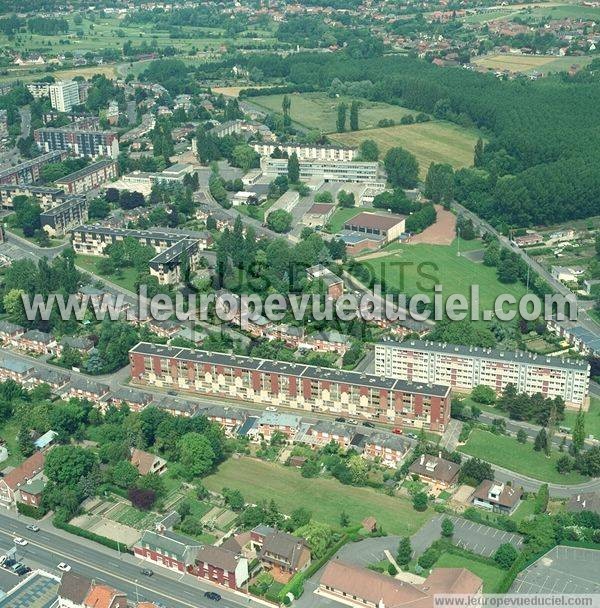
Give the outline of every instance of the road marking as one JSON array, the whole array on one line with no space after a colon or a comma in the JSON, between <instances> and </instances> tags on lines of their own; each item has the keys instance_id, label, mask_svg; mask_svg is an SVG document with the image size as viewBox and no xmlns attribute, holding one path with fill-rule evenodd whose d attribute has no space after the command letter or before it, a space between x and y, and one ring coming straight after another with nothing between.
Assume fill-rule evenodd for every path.
<instances>
[{"instance_id":1,"label":"road marking","mask_svg":"<svg viewBox=\"0 0 600 608\"><path fill-rule=\"evenodd\" d=\"M52 546L48 546L36 541L27 539L30 544L64 558L70 562L75 562L86 567L94 569L106 575L117 579L131 585L131 580L122 576L103 569L94 564L91 564L81 559L68 554L63 553ZM141 584L137 582L137 587L148 592L156 594L164 598L183 604L192 608L197 608L197 603L192 604L181 600L181 598L174 597L162 591L156 590ZM4 534L13 538L14 532L0 528L0 534ZM247 605L237 601L233 600L228 597L227 600L235 604L242 606ZM195 598L191 590L186 589L181 592ZM198 588L198 592L202 592L202 588Z\"/></svg>"}]
</instances>

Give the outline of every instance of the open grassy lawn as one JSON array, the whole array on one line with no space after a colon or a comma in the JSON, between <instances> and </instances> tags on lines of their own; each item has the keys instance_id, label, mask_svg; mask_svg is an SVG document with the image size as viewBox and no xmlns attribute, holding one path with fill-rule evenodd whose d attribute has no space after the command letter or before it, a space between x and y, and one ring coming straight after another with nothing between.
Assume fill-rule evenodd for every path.
<instances>
[{"instance_id":1,"label":"open grassy lawn","mask_svg":"<svg viewBox=\"0 0 600 608\"><path fill-rule=\"evenodd\" d=\"M343 226L346 221L364 211L378 211L377 209L370 207L355 207L349 208L337 207L328 223L330 225L332 234L340 232L343 228Z\"/></svg>"},{"instance_id":2,"label":"open grassy lawn","mask_svg":"<svg viewBox=\"0 0 600 608\"><path fill-rule=\"evenodd\" d=\"M237 460L230 459L222 464L216 472L203 480L204 485L211 491L220 492L223 487L239 489L247 502L257 502L261 500L275 500L283 512L288 514L298 507L304 507L311 511L314 519L339 528L339 519L341 511L345 511L354 525L370 515L375 516L387 534L409 535L418 529L433 513L429 510L422 513L416 512L408 500L396 497L391 497L368 488L362 488L342 485L337 480L317 478L303 478L297 470L245 457Z\"/></svg>"},{"instance_id":3,"label":"open grassy lawn","mask_svg":"<svg viewBox=\"0 0 600 608\"><path fill-rule=\"evenodd\" d=\"M429 122L407 125L396 125L391 127L379 128L329 135L334 142L347 146L356 147L365 139L371 139L376 142L383 156L388 149L398 146L404 147L416 156L420 167L420 177L424 178L431 163L449 163L456 169L472 165L474 146L480 134L476 130L463 128L449 122L433 120Z\"/></svg>"},{"instance_id":4,"label":"open grassy lawn","mask_svg":"<svg viewBox=\"0 0 600 608\"><path fill-rule=\"evenodd\" d=\"M505 575L505 571L498 567L480 561L476 559L470 559L465 556L444 552L433 567L450 568L465 568L481 578L483 581L483 593L495 593Z\"/></svg>"},{"instance_id":5,"label":"open grassy lawn","mask_svg":"<svg viewBox=\"0 0 600 608\"><path fill-rule=\"evenodd\" d=\"M0 436L4 441L9 454L8 459L1 463L0 464L0 470L8 466L16 466L24 459L19 450L19 446L17 437L19 430L19 425L15 419L11 419L0 427Z\"/></svg>"},{"instance_id":6,"label":"open grassy lawn","mask_svg":"<svg viewBox=\"0 0 600 608\"><path fill-rule=\"evenodd\" d=\"M492 309L495 298L502 293L508 293L517 298L525 294L525 288L519 283L507 285L498 282L495 268L485 266L480 263L476 263L463 256L457 256L457 240L450 246L420 244L412 245L397 244L392 247L389 255L362 262L378 280L384 279L388 287L394 287L409 295L423 292L433 297L433 288L437 283L443 286L443 297L456 293L465 295L469 301L471 285L478 285L480 293L480 309ZM468 248L476 248L481 245L476 241L468 242L461 241L461 252Z\"/></svg>"},{"instance_id":7,"label":"open grassy lawn","mask_svg":"<svg viewBox=\"0 0 600 608\"><path fill-rule=\"evenodd\" d=\"M519 505L515 511L510 516L510 518L517 522L519 522L533 515L535 510L535 500L533 497L529 497L527 500L523 500Z\"/></svg>"},{"instance_id":8,"label":"open grassy lawn","mask_svg":"<svg viewBox=\"0 0 600 608\"><path fill-rule=\"evenodd\" d=\"M585 477L576 472L572 472L564 475L558 473L555 466L560 454L557 450L552 451L550 457L546 457L545 453L533 451L533 443L521 444L515 439L508 436L498 435L479 429L474 429L471 434L466 444L457 448L462 452L500 466L529 477L551 483L570 484L576 484L585 481Z\"/></svg>"},{"instance_id":9,"label":"open grassy lawn","mask_svg":"<svg viewBox=\"0 0 600 608\"><path fill-rule=\"evenodd\" d=\"M585 427L586 435L594 435L595 439L600 439L600 398L592 397L590 403L589 411L585 415ZM573 410L565 410L565 419L560 425L574 429L577 412Z\"/></svg>"},{"instance_id":10,"label":"open grassy lawn","mask_svg":"<svg viewBox=\"0 0 600 608\"><path fill-rule=\"evenodd\" d=\"M474 60L474 64L493 70L511 70L509 71L528 73L534 71L539 71L544 73L564 71L568 70L573 65L578 65L582 66L586 65L591 61L591 57L567 57L524 55L496 54L492 54L483 56Z\"/></svg>"},{"instance_id":11,"label":"open grassy lawn","mask_svg":"<svg viewBox=\"0 0 600 608\"><path fill-rule=\"evenodd\" d=\"M121 274L117 275L102 275L97 271L98 264L102 258L97 256L77 255L75 260L76 265L83 269L98 275L101 276L121 287L135 293L135 284L138 274L134 268L125 268Z\"/></svg>"},{"instance_id":12,"label":"open grassy lawn","mask_svg":"<svg viewBox=\"0 0 600 608\"><path fill-rule=\"evenodd\" d=\"M290 112L292 120L301 126L310 129L316 129L328 133L334 132L336 128L337 108L340 102L344 102L349 106L353 99L344 97L330 98L324 93L294 93L289 95L291 102L291 108ZM391 119L397 122L405 115L418 113L399 106L383 103L361 100L362 106L359 112L359 128L368 129L376 126L381 119ZM260 96L250 98L251 102L275 113L281 113L282 109L283 94L272 95Z\"/></svg>"}]
</instances>

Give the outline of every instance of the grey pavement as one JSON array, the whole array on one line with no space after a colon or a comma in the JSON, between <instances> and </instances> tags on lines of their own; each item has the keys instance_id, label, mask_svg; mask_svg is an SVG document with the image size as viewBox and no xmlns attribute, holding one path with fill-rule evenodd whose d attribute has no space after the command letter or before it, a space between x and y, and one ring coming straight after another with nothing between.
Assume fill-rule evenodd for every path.
<instances>
[{"instance_id":1,"label":"grey pavement","mask_svg":"<svg viewBox=\"0 0 600 608\"><path fill-rule=\"evenodd\" d=\"M335 555L335 559L339 559L348 563L365 567L381 560L385 558L384 551L386 550L391 551L392 555L396 555L401 536L386 536L384 537L367 538L358 542L350 542L342 547Z\"/></svg>"},{"instance_id":2,"label":"grey pavement","mask_svg":"<svg viewBox=\"0 0 600 608\"><path fill-rule=\"evenodd\" d=\"M522 545L522 536L518 534L507 532L462 518L449 516L455 527L452 541L457 545L472 552L488 557L492 555L501 544L509 543L518 548ZM439 515L428 522L411 537L411 543L415 555L420 555L435 541L441 537L441 523L446 516Z\"/></svg>"},{"instance_id":3,"label":"grey pavement","mask_svg":"<svg viewBox=\"0 0 600 608\"><path fill-rule=\"evenodd\" d=\"M538 560L519 573L510 589L510 593L533 594L600 594L600 551L590 549L556 546Z\"/></svg>"},{"instance_id":4,"label":"grey pavement","mask_svg":"<svg viewBox=\"0 0 600 608\"><path fill-rule=\"evenodd\" d=\"M440 441L440 447L449 451L449 452L453 452L456 448L458 444L459 437L462 429L462 421L455 419L451 419Z\"/></svg>"}]
</instances>

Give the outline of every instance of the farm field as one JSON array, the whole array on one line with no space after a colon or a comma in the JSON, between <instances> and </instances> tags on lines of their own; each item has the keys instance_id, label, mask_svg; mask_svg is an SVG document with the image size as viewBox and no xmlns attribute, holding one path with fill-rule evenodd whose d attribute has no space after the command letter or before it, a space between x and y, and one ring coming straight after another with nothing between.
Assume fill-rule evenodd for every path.
<instances>
[{"instance_id":1,"label":"farm field","mask_svg":"<svg viewBox=\"0 0 600 608\"><path fill-rule=\"evenodd\" d=\"M219 492L226 487L240 490L247 502L257 502L261 500L274 500L284 513L291 513L295 508L303 507L311 511L315 520L338 527L340 512L344 509L353 524L361 521L369 515L375 515L386 533L390 534L409 535L418 529L431 515L431 511L416 512L408 500L390 496L365 488L342 485L337 480L317 478L303 478L297 470L275 464L244 457L237 460L231 459L221 464L216 472L202 481L208 490Z\"/></svg>"},{"instance_id":2,"label":"farm field","mask_svg":"<svg viewBox=\"0 0 600 608\"><path fill-rule=\"evenodd\" d=\"M499 586L505 575L506 571L491 564L485 563L476 559L470 559L466 556L454 554L449 552L444 552L433 567L440 568L465 568L481 578L483 581L483 593L495 593Z\"/></svg>"},{"instance_id":3,"label":"farm field","mask_svg":"<svg viewBox=\"0 0 600 608\"><path fill-rule=\"evenodd\" d=\"M336 143L357 148L364 139L372 139L377 143L382 157L391 147L402 146L415 155L419 163L420 171L420 178L424 178L431 163L449 163L456 169L473 165L473 152L479 133L475 130L462 128L449 122L433 120L429 122L409 125L402 125L351 132L331 134L330 138Z\"/></svg>"},{"instance_id":4,"label":"farm field","mask_svg":"<svg viewBox=\"0 0 600 608\"><path fill-rule=\"evenodd\" d=\"M409 295L420 293L433 294L434 285L438 283L444 285L443 296L455 293L464 295L470 301L470 285L479 285L480 295L480 309L492 309L495 298L502 293L509 293L518 298L525 294L525 288L519 283L507 285L498 282L495 268L485 266L480 263L476 263L463 256L457 256L457 240L450 246L419 244L396 244L386 250L389 254L362 262L378 280L385 279L386 285ZM477 241L461 241L461 252L469 249L479 249L482 245Z\"/></svg>"},{"instance_id":5,"label":"farm field","mask_svg":"<svg viewBox=\"0 0 600 608\"><path fill-rule=\"evenodd\" d=\"M490 432L479 429L474 429L465 445L458 447L459 451L472 456L477 457L529 477L551 483L568 484L579 484L587 479L576 471L563 475L559 474L555 466L560 454L556 448L548 458L543 452L534 452L532 443L520 444L516 439L503 435L496 435Z\"/></svg>"},{"instance_id":6,"label":"farm field","mask_svg":"<svg viewBox=\"0 0 600 608\"><path fill-rule=\"evenodd\" d=\"M473 63L491 70L507 70L526 73L534 71L540 71L546 73L564 71L569 69L571 65L577 65L582 66L586 65L591 61L591 57L567 57L528 55L494 54L496 55L488 55L475 59Z\"/></svg>"},{"instance_id":7,"label":"farm field","mask_svg":"<svg viewBox=\"0 0 600 608\"><path fill-rule=\"evenodd\" d=\"M290 115L293 121L302 127L319 130L326 133L330 133L336 130L337 105L343 101L349 106L353 99L344 97L330 98L324 93L296 93L288 95L291 101ZM398 121L405 115L418 113L395 105L364 100L360 100L363 105L359 112L359 128L368 129L376 126L381 119L390 119ZM283 94L250 97L249 101L271 112L281 113Z\"/></svg>"}]
</instances>

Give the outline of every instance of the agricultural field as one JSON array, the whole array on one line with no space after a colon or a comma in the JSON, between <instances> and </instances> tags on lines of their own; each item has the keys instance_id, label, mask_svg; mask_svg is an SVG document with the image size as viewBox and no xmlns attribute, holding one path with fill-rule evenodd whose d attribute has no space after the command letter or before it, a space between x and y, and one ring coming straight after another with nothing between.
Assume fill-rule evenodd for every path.
<instances>
[{"instance_id":1,"label":"agricultural field","mask_svg":"<svg viewBox=\"0 0 600 608\"><path fill-rule=\"evenodd\" d=\"M450 246L419 244L394 244L383 251L381 256L374 255L363 263L377 280L384 279L388 287L394 288L410 296L419 293L433 294L434 285L439 283L444 286L443 296L454 293L462 294L470 301L470 285L479 285L480 297L480 309L492 309L495 298L500 294L509 293L518 298L525 294L525 288L520 283L510 284L502 284L497 280L496 269L472 261L466 256L458 256L458 245L456 240ZM483 245L478 241L460 241L461 252L480 249Z\"/></svg>"},{"instance_id":2,"label":"agricultural field","mask_svg":"<svg viewBox=\"0 0 600 608\"><path fill-rule=\"evenodd\" d=\"M561 454L555 449L548 458L543 452L534 451L532 442L521 444L515 439L505 435L498 435L479 429L473 429L465 445L459 447L459 451L474 457L480 458L493 464L501 466L520 474L547 482L567 485L582 483L587 478L576 472L572 472L562 475L556 469L556 462Z\"/></svg>"},{"instance_id":3,"label":"agricultural field","mask_svg":"<svg viewBox=\"0 0 600 608\"><path fill-rule=\"evenodd\" d=\"M470 559L469 557L448 552L443 552L433 567L439 568L465 568L479 577L483 580L483 593L495 593L504 577L506 572L500 568L489 563L486 563L476 558Z\"/></svg>"},{"instance_id":4,"label":"agricultural field","mask_svg":"<svg viewBox=\"0 0 600 608\"><path fill-rule=\"evenodd\" d=\"M353 147L359 146L361 142L369 138L376 142L382 155L391 148L397 146L402 146L415 155L419 163L420 171L420 178L424 178L431 163L449 163L456 169L472 165L474 147L480 134L476 130L463 128L449 122L433 120L429 122L372 129L329 135L335 143Z\"/></svg>"},{"instance_id":5,"label":"agricultural field","mask_svg":"<svg viewBox=\"0 0 600 608\"><path fill-rule=\"evenodd\" d=\"M291 102L290 112L292 120L300 126L309 129L319 130L325 133L331 133L335 131L338 104L343 101L349 106L353 99L344 97L330 98L324 93L295 93L289 95ZM398 121L407 114L415 114L417 113L402 107L384 103L361 100L362 106L359 112L359 128L368 129L375 127L380 120L387 119ZM270 112L281 113L283 94L251 97L250 102Z\"/></svg>"},{"instance_id":6,"label":"agricultural field","mask_svg":"<svg viewBox=\"0 0 600 608\"><path fill-rule=\"evenodd\" d=\"M408 499L387 496L372 489L342 485L335 479L311 478L303 478L297 470L279 465L245 457L237 460L231 459L221 464L216 472L203 480L206 488L212 491L219 492L226 487L240 490L247 502L255 503L261 500L274 500L283 512L289 514L296 508L303 507L312 512L314 519L339 528L339 517L342 510L348 514L353 525L373 514L387 534L409 535L416 531L432 515L429 510L422 513L414 511Z\"/></svg>"},{"instance_id":7,"label":"agricultural field","mask_svg":"<svg viewBox=\"0 0 600 608\"><path fill-rule=\"evenodd\" d=\"M514 72L530 73L536 71L545 73L565 71L569 69L572 65L584 66L591 62L591 57L565 57L534 55L491 54L477 58L472 62L476 65L491 70L508 70Z\"/></svg>"}]
</instances>

